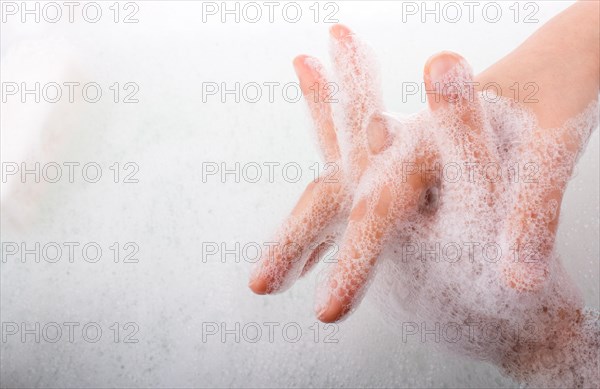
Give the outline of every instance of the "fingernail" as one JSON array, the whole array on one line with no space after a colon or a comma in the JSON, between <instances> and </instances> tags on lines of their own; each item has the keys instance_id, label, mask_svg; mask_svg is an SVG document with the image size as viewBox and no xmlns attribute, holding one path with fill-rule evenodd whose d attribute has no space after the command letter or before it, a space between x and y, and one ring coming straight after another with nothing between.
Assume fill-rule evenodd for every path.
<instances>
[{"instance_id":1,"label":"fingernail","mask_svg":"<svg viewBox=\"0 0 600 389\"><path fill-rule=\"evenodd\" d=\"M427 62L425 70L425 78L427 85L429 104L433 110L437 110L459 100L462 95L462 87L463 83L462 76L456 67L462 62L462 57L455 53L451 52L442 52L434 56Z\"/></svg>"},{"instance_id":2,"label":"fingernail","mask_svg":"<svg viewBox=\"0 0 600 389\"><path fill-rule=\"evenodd\" d=\"M429 71L429 76L432 83L440 83L443 79L443 77L446 73L450 66L445 60L436 60L430 64Z\"/></svg>"}]
</instances>

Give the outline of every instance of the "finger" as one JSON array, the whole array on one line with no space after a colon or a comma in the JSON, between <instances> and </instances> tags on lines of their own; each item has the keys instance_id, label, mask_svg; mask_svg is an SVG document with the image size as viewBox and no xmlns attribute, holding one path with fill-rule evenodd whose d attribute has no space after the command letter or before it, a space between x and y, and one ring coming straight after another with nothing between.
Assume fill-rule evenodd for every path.
<instances>
[{"instance_id":1,"label":"finger","mask_svg":"<svg viewBox=\"0 0 600 389\"><path fill-rule=\"evenodd\" d=\"M581 145L585 140L581 138L575 129L568 126L560 129L551 130L539 128L528 134L519 151L520 155L519 168L524 172L519 179L516 197L513 201L514 205L508 220L508 241L511 246L511 253L503 267L503 275L508 286L519 291L532 291L541 287L547 278L549 271L549 262L553 254L562 198L573 169Z\"/></svg>"},{"instance_id":2,"label":"finger","mask_svg":"<svg viewBox=\"0 0 600 389\"><path fill-rule=\"evenodd\" d=\"M464 58L456 53L448 52L443 52L433 56L427 61L424 71L424 79L429 107L436 117L446 132L446 137L453 146L454 155L466 161L476 163L496 162L486 141L484 115L479 98L474 88L475 84L471 68Z\"/></svg>"},{"instance_id":3,"label":"finger","mask_svg":"<svg viewBox=\"0 0 600 389\"><path fill-rule=\"evenodd\" d=\"M293 62L295 70L299 79L301 89L307 103L317 130L317 138L325 161L331 162L340 160L340 153L330 103L333 98L332 94L334 86L325 78L323 67L317 59L304 55L295 58Z\"/></svg>"},{"instance_id":4,"label":"finger","mask_svg":"<svg viewBox=\"0 0 600 389\"><path fill-rule=\"evenodd\" d=\"M365 129L367 121L374 112L383 111L382 106L379 81L374 56L367 46L362 42L345 26L338 24L331 28L333 62L340 85L340 90L345 92L339 96L346 116L343 128L349 144L348 156L353 160L349 161L357 168L356 176L360 176L368 164L368 153L366 149L366 138Z\"/></svg>"},{"instance_id":5,"label":"finger","mask_svg":"<svg viewBox=\"0 0 600 389\"><path fill-rule=\"evenodd\" d=\"M309 273L316 265L320 261L323 259L330 249L335 247L335 242L332 237L328 237L327 240L319 244L310 254L303 268L300 276L302 277Z\"/></svg>"},{"instance_id":6,"label":"finger","mask_svg":"<svg viewBox=\"0 0 600 389\"><path fill-rule=\"evenodd\" d=\"M370 196L364 197L356 203L351 213L346 231L343 238L338 262L333 268L327 279L319 288L317 295L316 313L319 319L324 322L334 322L340 320L353 308L357 306L363 295L386 238L397 220L407 215L410 210L417 209L422 186L421 179L412 176L407 185L403 185L400 192L390 183L383 185Z\"/></svg>"},{"instance_id":7,"label":"finger","mask_svg":"<svg viewBox=\"0 0 600 389\"><path fill-rule=\"evenodd\" d=\"M515 290L523 292L537 290L547 278L549 271L549 261L553 251L559 210L559 206L562 195L559 191L546 191L538 192L530 189L520 191L515 202L515 205L509 216L507 236L509 254L505 259L502 269L503 275L507 285Z\"/></svg>"},{"instance_id":8,"label":"finger","mask_svg":"<svg viewBox=\"0 0 600 389\"><path fill-rule=\"evenodd\" d=\"M342 190L340 184L321 181L319 182L310 182L291 214L286 220L277 234L274 242L267 245L266 251L254 269L250 279L249 287L257 294L266 294L282 291L291 285L299 275L304 264L302 260L308 247L314 244L317 238L339 211L341 202Z\"/></svg>"}]
</instances>

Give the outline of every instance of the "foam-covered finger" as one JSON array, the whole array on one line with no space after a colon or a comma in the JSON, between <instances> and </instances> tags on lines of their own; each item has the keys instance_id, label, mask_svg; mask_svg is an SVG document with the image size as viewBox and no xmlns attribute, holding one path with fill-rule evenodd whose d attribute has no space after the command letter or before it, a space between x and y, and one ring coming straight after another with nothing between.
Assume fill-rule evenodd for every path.
<instances>
[{"instance_id":1,"label":"foam-covered finger","mask_svg":"<svg viewBox=\"0 0 600 389\"><path fill-rule=\"evenodd\" d=\"M521 190L514 208L509 216L507 235L509 246L502 269L504 279L508 286L518 291L533 291L541 287L548 276L549 270L549 263L554 247L555 235L559 209L559 202L562 195L557 192L545 192L535 193L535 191Z\"/></svg>"},{"instance_id":2,"label":"foam-covered finger","mask_svg":"<svg viewBox=\"0 0 600 389\"><path fill-rule=\"evenodd\" d=\"M370 47L356 36L350 29L343 25L337 24L330 29L330 34L332 38L332 54L335 70L341 84L340 88L345 94L343 102L350 109L349 113L353 119L363 118L377 109L381 109L381 103L380 80L375 56Z\"/></svg>"},{"instance_id":3,"label":"foam-covered finger","mask_svg":"<svg viewBox=\"0 0 600 389\"><path fill-rule=\"evenodd\" d=\"M257 294L267 294L282 291L291 285L300 274L304 264L305 255L321 233L329 224L339 211L340 207L340 202L338 198L341 194L341 186L335 183L317 182L312 182L306 189L292 212L282 225L273 242L265 243L266 249L261 258L253 270L250 279L249 287Z\"/></svg>"},{"instance_id":4,"label":"foam-covered finger","mask_svg":"<svg viewBox=\"0 0 600 389\"><path fill-rule=\"evenodd\" d=\"M564 137L572 137L567 129L552 131L539 128L527 135L519 151L520 159L516 164L522 172L519 178L516 197L513 202L513 207L509 215L506 235L511 248L503 267L503 275L508 286L520 291L531 291L540 287L547 278L549 262L553 252L559 218L561 201L577 157L577 148L573 146L573 141Z\"/></svg>"},{"instance_id":5,"label":"foam-covered finger","mask_svg":"<svg viewBox=\"0 0 600 389\"><path fill-rule=\"evenodd\" d=\"M492 159L490 151L485 140L485 130L484 115L479 97L475 90L475 83L471 67L463 57L455 53L449 52L442 52L431 57L426 63L424 71L424 81L427 94L428 105L441 125L445 130L456 150L462 158L476 160L471 162L496 162Z\"/></svg>"},{"instance_id":6,"label":"foam-covered finger","mask_svg":"<svg viewBox=\"0 0 600 389\"><path fill-rule=\"evenodd\" d=\"M348 225L343 238L337 262L331 270L326 280L318 287L316 309L319 320L326 322L332 322L340 320L354 307L359 303L380 253L386 236L393 224L394 216L394 194L391 185L385 185L373 196L364 197L356 203L350 215Z\"/></svg>"},{"instance_id":7,"label":"foam-covered finger","mask_svg":"<svg viewBox=\"0 0 600 389\"><path fill-rule=\"evenodd\" d=\"M330 33L332 40L332 55L340 91L339 98L345 113L344 129L348 131L350 146L349 154L360 160L362 155L368 153L365 149L366 139L365 131L368 120L374 112L382 111L382 105L379 76L374 55L368 46L363 42L349 29L345 26L338 24L331 28Z\"/></svg>"},{"instance_id":8,"label":"foam-covered finger","mask_svg":"<svg viewBox=\"0 0 600 389\"><path fill-rule=\"evenodd\" d=\"M306 55L302 55L295 58L293 62L295 70L299 79L300 87L307 103L316 128L320 148L326 161L338 161L340 158L340 154L338 142L330 104L335 100L334 93L336 89L334 84L328 81L325 75L324 68L317 59Z\"/></svg>"},{"instance_id":9,"label":"foam-covered finger","mask_svg":"<svg viewBox=\"0 0 600 389\"><path fill-rule=\"evenodd\" d=\"M398 158L368 184L371 189L356 202L351 211L347 227L341 240L337 261L324 281L318 285L315 310L320 321L327 322L339 321L360 302L378 258L389 235L400 220L413 217L413 212L418 212L422 196L429 184L418 175L408 175L405 180L399 180L404 163L403 159ZM420 165L425 162L420 158L416 158L414 163Z\"/></svg>"},{"instance_id":10,"label":"foam-covered finger","mask_svg":"<svg viewBox=\"0 0 600 389\"><path fill-rule=\"evenodd\" d=\"M433 112L446 108L451 109L457 114L461 114L460 120L473 127L473 131L478 132L480 129L476 126L481 106L475 90L475 83L472 69L464 57L456 53L446 51L434 55L427 60L424 69L424 80L429 106Z\"/></svg>"},{"instance_id":11,"label":"foam-covered finger","mask_svg":"<svg viewBox=\"0 0 600 389\"><path fill-rule=\"evenodd\" d=\"M549 267L554 254L556 234L559 220L561 204L568 182L572 175L574 167L598 120L598 107L591 106L578 116L566 122L559 128L548 129L537 127L527 132L518 150L519 160L512 164L519 169L517 194L513 201L513 207L509 215L506 234L510 245L510 255L505 258L503 269L503 276L508 286L519 291L532 291L542 287L549 274Z\"/></svg>"}]
</instances>

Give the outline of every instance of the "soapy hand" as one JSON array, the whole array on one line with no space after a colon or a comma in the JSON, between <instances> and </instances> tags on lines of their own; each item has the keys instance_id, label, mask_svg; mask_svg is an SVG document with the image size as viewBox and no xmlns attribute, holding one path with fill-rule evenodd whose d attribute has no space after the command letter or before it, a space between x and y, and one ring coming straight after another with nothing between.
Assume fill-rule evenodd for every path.
<instances>
[{"instance_id":1,"label":"soapy hand","mask_svg":"<svg viewBox=\"0 0 600 389\"><path fill-rule=\"evenodd\" d=\"M331 28L333 60L342 95L341 104L344 115L336 121L329 91L330 83L321 64L316 59L306 56L296 57L294 65L315 124L322 153L329 173L309 185L275 239L279 244L270 248L252 275L250 286L258 294L279 292L289 287L298 276L306 272L317 262L319 257L340 235L340 225L345 228L341 237L339 259L317 294L317 316L327 322L339 320L358 303L384 245L391 233L405 239L416 219L423 221L413 227L427 229L439 217L437 208L443 203L453 212L452 198L462 203L462 219L468 221L469 213L475 211L474 220L489 219L486 224L492 224L499 202L512 201L507 217L505 254L512 253L510 260L506 254L498 270L506 284L515 290L528 291L536 289L548 277L548 262L553 246L561 198L576 155L586 137L569 136L565 128L562 144L552 143L557 149L548 150L557 133L545 144L545 135L530 122L531 132L522 131L519 149L499 155L500 142L510 134L495 134L482 107L481 98L473 88L474 80L469 66L463 58L453 53L439 53L427 62L424 75L430 111L402 121L384 113L379 90L379 82L371 52L350 30L340 24ZM520 156L512 168L525 170L521 177L507 177L510 169L507 158ZM458 166L461 177L454 183L445 177L449 165ZM507 178L522 182L520 187L513 183L511 190L518 198L506 199Z\"/></svg>"},{"instance_id":2,"label":"soapy hand","mask_svg":"<svg viewBox=\"0 0 600 389\"><path fill-rule=\"evenodd\" d=\"M317 317L326 323L340 320L357 307L378 266L381 271L374 289L391 321L400 322L410 314L432 323L459 323L464 337L448 346L467 355L492 361L517 380L541 384L594 382L598 376L585 377L594 367L594 345L600 340L594 313L584 309L582 298L560 264L554 246L561 201L574 165L598 120L595 103L556 129L541 128L534 113L509 99L479 93L469 64L459 55L447 52L433 56L425 66L424 77L429 109L405 119L384 112L373 54L348 28L338 24L331 29L333 65L340 92L339 105L332 99L330 79L317 59L299 55L293 62L317 131L317 137L328 173L309 185L275 237L276 245L271 245L251 275L250 288L259 295L283 291L313 267L329 246L339 241L338 259L318 287L316 309ZM575 351L554 364L541 363L568 346ZM492 325L500 331L500 337L491 342L481 330ZM567 378L559 372L561 363L573 371Z\"/></svg>"}]
</instances>

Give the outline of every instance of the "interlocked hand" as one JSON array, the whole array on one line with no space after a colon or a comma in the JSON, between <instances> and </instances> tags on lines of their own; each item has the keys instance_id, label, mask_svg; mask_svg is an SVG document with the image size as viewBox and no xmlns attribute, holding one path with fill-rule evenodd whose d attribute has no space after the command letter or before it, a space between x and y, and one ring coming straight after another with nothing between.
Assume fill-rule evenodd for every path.
<instances>
[{"instance_id":1,"label":"interlocked hand","mask_svg":"<svg viewBox=\"0 0 600 389\"><path fill-rule=\"evenodd\" d=\"M553 252L560 206L567 183L579 155L597 121L597 115L582 115L555 129L540 129L534 115L509 99L487 99L476 91L472 70L461 56L447 52L434 55L426 64L423 78L430 109L403 120L384 113L372 55L350 30L338 24L331 29L334 67L341 92L341 115L329 98L329 81L320 62L309 56L298 56L293 63L315 124L322 155L333 172L310 184L276 236L277 246L271 246L251 276L250 287L256 293L265 294L283 291L317 262L325 247L340 240L338 259L317 292L317 316L324 322L338 321L359 304L376 264L383 262L381 293L388 306L396 304L424 319L440 322L496 324L503 333L493 344L473 333L455 346L472 356L490 359L520 379L540 373L539 359L581 339L579 326L586 320L581 297ZM441 254L430 258L431 247L441 247ZM526 343L522 332L528 328L529 335Z\"/></svg>"}]
</instances>

